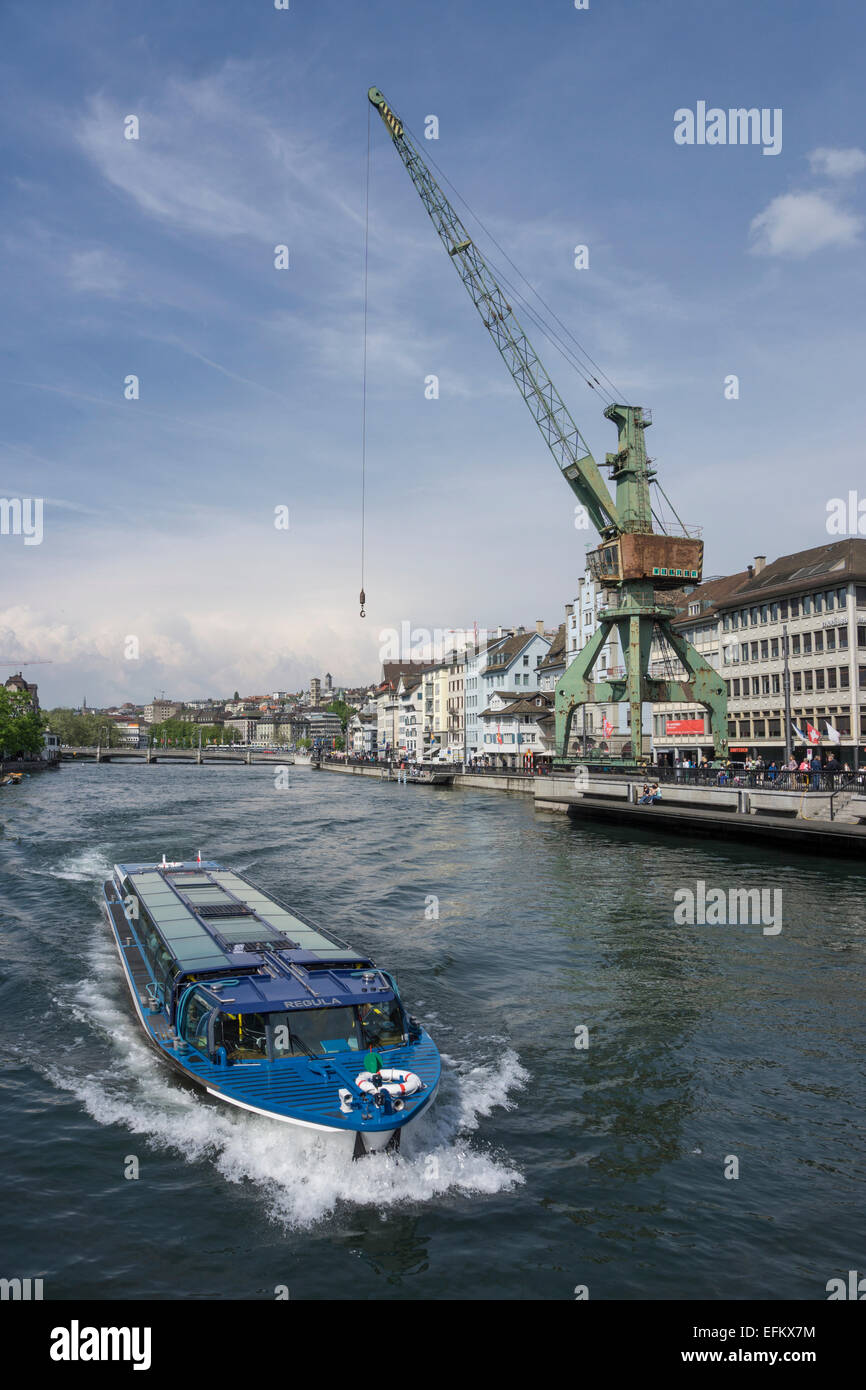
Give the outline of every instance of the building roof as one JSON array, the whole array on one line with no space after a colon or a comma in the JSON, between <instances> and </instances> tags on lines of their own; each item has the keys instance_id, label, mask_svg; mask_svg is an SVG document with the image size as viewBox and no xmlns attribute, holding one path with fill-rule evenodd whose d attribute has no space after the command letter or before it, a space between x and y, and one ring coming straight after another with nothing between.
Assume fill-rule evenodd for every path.
<instances>
[{"instance_id":1,"label":"building roof","mask_svg":"<svg viewBox=\"0 0 866 1390\"><path fill-rule=\"evenodd\" d=\"M503 717L507 715L526 714L541 715L552 707L553 701L553 696L551 692L536 691L522 694L499 692L495 692L512 701L502 710L488 708L482 712L481 717ZM542 701L541 705L537 704L538 700Z\"/></svg>"},{"instance_id":2,"label":"building roof","mask_svg":"<svg viewBox=\"0 0 866 1390\"><path fill-rule=\"evenodd\" d=\"M550 647L540 662L539 670L544 670L565 664L567 643L566 623L562 622L556 630L552 638Z\"/></svg>"},{"instance_id":3,"label":"building roof","mask_svg":"<svg viewBox=\"0 0 866 1390\"><path fill-rule=\"evenodd\" d=\"M383 677L378 687L380 691L384 688L396 689L402 676L415 674L435 668L439 663L421 660L408 660L406 661L397 661L383 662Z\"/></svg>"},{"instance_id":4,"label":"building roof","mask_svg":"<svg viewBox=\"0 0 866 1390\"><path fill-rule=\"evenodd\" d=\"M747 569L730 575L714 577L686 592L682 589L660 593L660 602L664 605L676 607L674 626L688 625L694 621L714 616L722 605L743 587L749 580L751 570ZM697 615L688 613L689 607L697 601L701 602L701 609Z\"/></svg>"},{"instance_id":5,"label":"building roof","mask_svg":"<svg viewBox=\"0 0 866 1390\"><path fill-rule=\"evenodd\" d=\"M866 579L866 539L848 538L780 557L750 577L737 596L743 599L764 599L779 593L804 591L825 585L845 583L854 578Z\"/></svg>"},{"instance_id":6,"label":"building roof","mask_svg":"<svg viewBox=\"0 0 866 1390\"><path fill-rule=\"evenodd\" d=\"M539 638L546 643L548 639L534 629L527 632L518 633L489 643L487 650L488 654L504 657L504 660L493 662L482 668L480 674L484 675L508 665L518 655L535 639Z\"/></svg>"}]
</instances>

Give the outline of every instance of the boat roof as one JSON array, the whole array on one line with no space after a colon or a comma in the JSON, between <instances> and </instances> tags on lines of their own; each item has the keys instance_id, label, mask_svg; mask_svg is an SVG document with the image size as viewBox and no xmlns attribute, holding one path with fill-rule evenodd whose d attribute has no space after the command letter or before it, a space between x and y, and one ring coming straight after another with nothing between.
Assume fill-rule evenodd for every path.
<instances>
[{"instance_id":1,"label":"boat roof","mask_svg":"<svg viewBox=\"0 0 866 1390\"><path fill-rule=\"evenodd\" d=\"M119 879L126 880L153 922L182 973L208 977L239 973L231 982L232 1011L339 1006L394 998L390 979L375 969L369 958L335 936L330 936L251 883L245 876L214 861L201 862L127 863L114 865ZM216 978L202 982L222 988Z\"/></svg>"}]
</instances>

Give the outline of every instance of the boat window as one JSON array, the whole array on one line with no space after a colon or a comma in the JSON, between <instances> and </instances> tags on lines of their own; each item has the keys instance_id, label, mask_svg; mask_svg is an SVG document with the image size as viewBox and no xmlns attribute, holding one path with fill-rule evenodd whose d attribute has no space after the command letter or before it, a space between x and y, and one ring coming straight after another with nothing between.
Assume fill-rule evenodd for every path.
<instances>
[{"instance_id":1,"label":"boat window","mask_svg":"<svg viewBox=\"0 0 866 1390\"><path fill-rule=\"evenodd\" d=\"M184 1011L183 1035L190 1044L203 1053L207 1053L207 1025L212 1006L200 993L195 992L188 1002Z\"/></svg>"},{"instance_id":2,"label":"boat window","mask_svg":"<svg viewBox=\"0 0 866 1390\"><path fill-rule=\"evenodd\" d=\"M330 1008L318 1008L306 1011L294 1010L269 1013L268 1018L272 1031L274 1057L332 1054L346 1050L360 1051L363 1045L362 1036L355 1009L350 1006Z\"/></svg>"},{"instance_id":3,"label":"boat window","mask_svg":"<svg viewBox=\"0 0 866 1390\"><path fill-rule=\"evenodd\" d=\"M397 999L374 1004L370 1003L362 1004L358 1009L363 1028L365 1048L377 1048L402 1045L405 1041L402 1010Z\"/></svg>"},{"instance_id":4,"label":"boat window","mask_svg":"<svg viewBox=\"0 0 866 1390\"><path fill-rule=\"evenodd\" d=\"M221 1012L215 1021L214 1037L215 1047L222 1045L226 1049L227 1061L258 1061L267 1060L267 1036L264 1016L257 1013L231 1014Z\"/></svg>"}]
</instances>

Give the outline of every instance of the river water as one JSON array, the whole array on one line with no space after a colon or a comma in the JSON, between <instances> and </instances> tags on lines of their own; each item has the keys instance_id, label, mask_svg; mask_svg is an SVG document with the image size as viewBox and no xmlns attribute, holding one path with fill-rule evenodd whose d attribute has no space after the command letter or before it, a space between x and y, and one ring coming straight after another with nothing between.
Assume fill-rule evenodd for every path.
<instances>
[{"instance_id":1,"label":"river water","mask_svg":"<svg viewBox=\"0 0 866 1390\"><path fill-rule=\"evenodd\" d=\"M741 846L686 842L535 813L530 798L490 792L403 786L297 768L279 789L271 767L70 766L0 791L0 935L2 946L3 1277L43 1277L45 1299L273 1299L279 1287L293 1299L571 1299L584 1287L591 1298L826 1298L826 1280L866 1266L862 1197L866 1172L864 980L864 869ZM278 1123L222 1108L183 1087L139 1037L98 897L113 861L193 857L199 849L294 904L396 973L406 1005L425 1022L444 1055L443 1085L431 1113L405 1134L402 1153L354 1163ZM699 882L724 891L742 886L782 891L782 927L677 924L674 893ZM134 1155L140 1177L123 1177Z\"/></svg>"}]
</instances>

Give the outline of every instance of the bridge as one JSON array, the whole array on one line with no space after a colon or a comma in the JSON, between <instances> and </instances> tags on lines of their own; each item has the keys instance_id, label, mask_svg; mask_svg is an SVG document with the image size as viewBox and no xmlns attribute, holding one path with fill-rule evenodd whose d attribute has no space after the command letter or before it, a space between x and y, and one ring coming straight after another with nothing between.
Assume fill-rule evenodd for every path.
<instances>
[{"instance_id":1,"label":"bridge","mask_svg":"<svg viewBox=\"0 0 866 1390\"><path fill-rule=\"evenodd\" d=\"M193 748L137 748L120 746L104 747L99 745L62 747L60 754L61 762L90 762L135 761L147 763L176 763L242 765L264 764L285 766L293 763L293 755L287 751L255 750L236 746Z\"/></svg>"}]
</instances>

